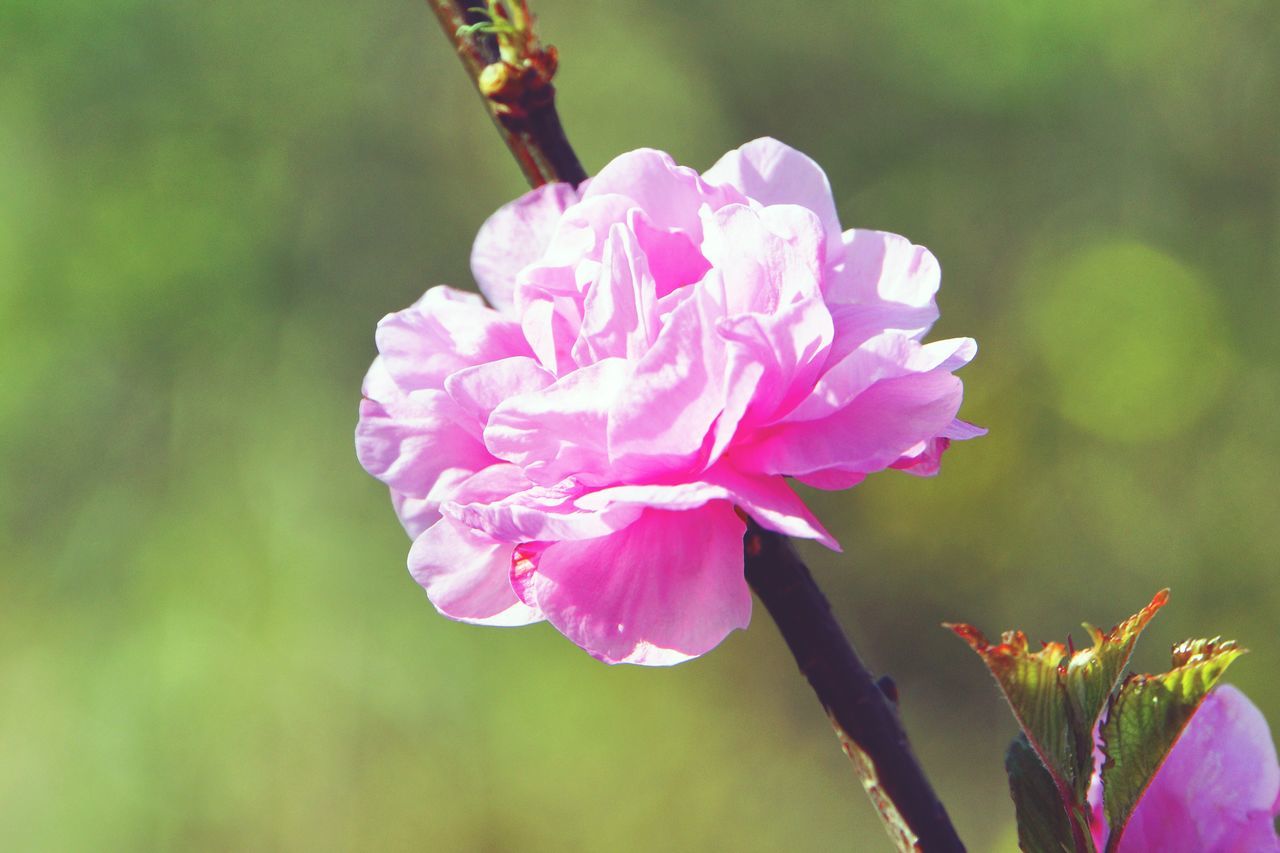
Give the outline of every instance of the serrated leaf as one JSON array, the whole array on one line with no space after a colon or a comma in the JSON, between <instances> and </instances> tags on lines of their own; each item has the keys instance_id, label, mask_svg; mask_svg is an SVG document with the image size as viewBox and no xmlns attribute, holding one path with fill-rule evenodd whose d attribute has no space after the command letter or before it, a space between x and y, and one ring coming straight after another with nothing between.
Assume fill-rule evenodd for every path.
<instances>
[{"instance_id":1,"label":"serrated leaf","mask_svg":"<svg viewBox=\"0 0 1280 853\"><path fill-rule=\"evenodd\" d=\"M1076 651L1058 642L1044 643L1040 651L1032 652L1023 631L1004 631L999 644L989 643L981 632L967 624L946 625L978 652L999 684L1030 744L1063 792L1070 792L1073 802L1083 804L1092 772L1093 729L1130 656L1139 635L1159 609L1168 602L1168 589L1157 593L1148 606L1104 633L1086 622L1085 627L1094 643L1090 648Z\"/></svg>"},{"instance_id":2,"label":"serrated leaf","mask_svg":"<svg viewBox=\"0 0 1280 853\"><path fill-rule=\"evenodd\" d=\"M1111 702L1107 720L1102 727L1103 750L1106 756L1101 773L1104 791L1104 806L1111 831L1107 846L1108 853L1117 850L1126 825L1135 807L1176 741L1204 698L1217 682L1230 664L1245 651L1232 642L1216 639L1188 641L1174 648L1171 671L1160 675L1130 675Z\"/></svg>"},{"instance_id":3,"label":"serrated leaf","mask_svg":"<svg viewBox=\"0 0 1280 853\"><path fill-rule=\"evenodd\" d=\"M1026 635L1019 631L1003 632L1000 644L989 643L981 632L968 624L947 625L968 644L983 660L1001 688L1031 746L1058 784L1069 784L1074 768L1074 744L1059 666L1068 653L1061 643L1046 643L1038 652L1030 652Z\"/></svg>"},{"instance_id":4,"label":"serrated leaf","mask_svg":"<svg viewBox=\"0 0 1280 853\"><path fill-rule=\"evenodd\" d=\"M1073 835L1072 824L1055 781L1024 734L1020 734L1008 747L1005 764L1009 780L1011 796L1015 805L1020 849L1029 853L1076 853L1079 836ZM1088 853L1094 853L1091 839L1086 832L1085 836Z\"/></svg>"},{"instance_id":5,"label":"serrated leaf","mask_svg":"<svg viewBox=\"0 0 1280 853\"><path fill-rule=\"evenodd\" d=\"M1157 593L1146 607L1118 624L1105 634L1086 622L1084 626L1093 641L1092 647L1073 653L1066 663L1065 684L1073 721L1075 769L1073 774L1076 797L1083 799L1086 795L1093 769L1093 733L1098 720L1121 676L1139 636L1153 617L1168 601L1169 589Z\"/></svg>"}]
</instances>

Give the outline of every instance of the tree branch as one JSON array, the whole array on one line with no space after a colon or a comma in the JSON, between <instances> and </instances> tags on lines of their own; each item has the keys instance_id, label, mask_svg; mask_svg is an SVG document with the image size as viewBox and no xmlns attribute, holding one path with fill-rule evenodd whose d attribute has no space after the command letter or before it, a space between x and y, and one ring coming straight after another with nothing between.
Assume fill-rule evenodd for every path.
<instances>
[{"instance_id":1,"label":"tree branch","mask_svg":"<svg viewBox=\"0 0 1280 853\"><path fill-rule=\"evenodd\" d=\"M524 0L516 0L515 11L525 13L517 20L502 17L502 5L489 6L507 26L499 35L492 32L467 32L462 28L487 22L489 18L471 8L481 0L428 0L445 34L453 44L499 132L532 187L558 181L579 185L587 176L566 138L555 104L555 91L551 81L558 63L555 48L538 45Z\"/></svg>"},{"instance_id":2,"label":"tree branch","mask_svg":"<svg viewBox=\"0 0 1280 853\"><path fill-rule=\"evenodd\" d=\"M829 603L788 540L751 522L746 537L746 579L775 621L798 664L830 718L843 747L857 769L866 790L899 851L961 851L965 849L912 751L898 715L896 690L886 678L877 683L857 655L832 614Z\"/></svg>"}]
</instances>

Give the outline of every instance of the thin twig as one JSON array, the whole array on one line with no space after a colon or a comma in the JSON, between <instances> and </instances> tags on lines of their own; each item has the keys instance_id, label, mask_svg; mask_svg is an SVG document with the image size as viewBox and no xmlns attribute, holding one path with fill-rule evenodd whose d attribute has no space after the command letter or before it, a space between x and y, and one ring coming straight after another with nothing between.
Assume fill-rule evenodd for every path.
<instances>
[{"instance_id":1,"label":"thin twig","mask_svg":"<svg viewBox=\"0 0 1280 853\"><path fill-rule=\"evenodd\" d=\"M444 32L456 50L501 135L531 186L560 181L577 185L588 177L565 135L555 104L552 81L558 61L553 47L542 48L532 34L532 21L524 21L523 37L506 55L499 49L498 38L489 33L464 31L464 27L484 22L486 18L472 7L479 0L428 0Z\"/></svg>"}]
</instances>

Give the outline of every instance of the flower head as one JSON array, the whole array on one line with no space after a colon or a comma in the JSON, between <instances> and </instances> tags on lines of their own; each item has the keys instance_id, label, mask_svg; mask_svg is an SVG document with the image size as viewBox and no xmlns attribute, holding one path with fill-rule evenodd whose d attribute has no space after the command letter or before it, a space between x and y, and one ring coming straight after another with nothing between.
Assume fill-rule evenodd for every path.
<instances>
[{"instance_id":1,"label":"flower head","mask_svg":"<svg viewBox=\"0 0 1280 853\"><path fill-rule=\"evenodd\" d=\"M1275 821L1280 814L1280 767L1267 723L1259 709L1241 692L1231 685L1219 685L1204 699L1143 794L1122 834L1118 853L1265 853L1280 850ZM1093 810L1092 830L1097 849L1104 850L1109 835L1103 809L1101 782L1096 772L1088 797Z\"/></svg>"},{"instance_id":2,"label":"flower head","mask_svg":"<svg viewBox=\"0 0 1280 853\"><path fill-rule=\"evenodd\" d=\"M787 484L786 476L823 489L847 488L885 467L931 476L949 442L983 432L956 419L963 388L952 372L969 361L977 348L970 338L920 343L937 316L938 264L929 252L892 233L841 229L826 176L810 158L774 140L762 138L728 154L702 176L654 149L624 153L578 189L562 183L543 186L499 210L483 225L472 250L472 270L492 309L476 297L444 286L430 289L414 306L383 318L376 333L379 355L365 380L356 444L363 467L389 486L397 513L413 540L408 567L441 613L468 622L514 626L544 619L593 655L610 663L671 664L705 653L750 619L751 597L743 576L743 512L777 532L838 545Z\"/></svg>"}]
</instances>

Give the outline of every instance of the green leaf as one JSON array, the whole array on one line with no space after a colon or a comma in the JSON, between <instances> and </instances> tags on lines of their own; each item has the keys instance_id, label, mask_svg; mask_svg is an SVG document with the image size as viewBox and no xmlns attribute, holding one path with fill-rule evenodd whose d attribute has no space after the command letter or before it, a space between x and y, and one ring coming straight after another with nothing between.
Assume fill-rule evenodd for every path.
<instances>
[{"instance_id":1,"label":"green leaf","mask_svg":"<svg viewBox=\"0 0 1280 853\"><path fill-rule=\"evenodd\" d=\"M1020 849L1029 853L1059 853L1076 853L1077 848L1071 822L1055 781L1024 734L1020 734L1010 745L1006 755L1005 764L1009 780L1011 796L1015 805ZM1087 851L1094 853L1090 837L1085 833Z\"/></svg>"},{"instance_id":2,"label":"green leaf","mask_svg":"<svg viewBox=\"0 0 1280 853\"><path fill-rule=\"evenodd\" d=\"M965 624L946 625L978 653L999 684L1030 744L1052 776L1060 791L1070 793L1073 802L1083 804L1092 772L1093 729L1143 629L1168 599L1168 589L1156 594L1149 605L1105 633L1086 623L1085 627L1093 641L1092 647L1078 651L1058 642L1045 643L1039 651L1031 652L1025 634L1020 631L1004 631L999 644L991 644L979 630Z\"/></svg>"},{"instance_id":3,"label":"green leaf","mask_svg":"<svg viewBox=\"0 0 1280 853\"><path fill-rule=\"evenodd\" d=\"M1214 639L1188 641L1174 648L1171 671L1160 675L1130 675L1112 701L1107 720L1102 727L1103 749L1107 757L1101 770L1105 809L1111 832L1106 851L1115 851L1133 810L1184 728L1202 701L1231 663L1245 652L1233 642Z\"/></svg>"},{"instance_id":4,"label":"green leaf","mask_svg":"<svg viewBox=\"0 0 1280 853\"><path fill-rule=\"evenodd\" d=\"M1168 601L1169 591L1165 589L1157 593L1146 607L1118 624L1105 634L1086 622L1084 626L1093 641L1092 647L1074 653L1066 663L1065 684L1072 719L1075 765L1073 775L1075 794L1081 802L1086 796L1093 770L1093 733L1100 715L1120 679L1138 638L1153 617Z\"/></svg>"},{"instance_id":5,"label":"green leaf","mask_svg":"<svg viewBox=\"0 0 1280 853\"><path fill-rule=\"evenodd\" d=\"M1029 652L1027 637L1020 631L1005 631L999 644L991 644L981 632L969 625L958 624L947 626L968 643L983 660L1001 688L1031 746L1058 785L1068 785L1074 770L1074 745L1059 666L1067 654L1065 645L1047 642L1039 652Z\"/></svg>"}]
</instances>

